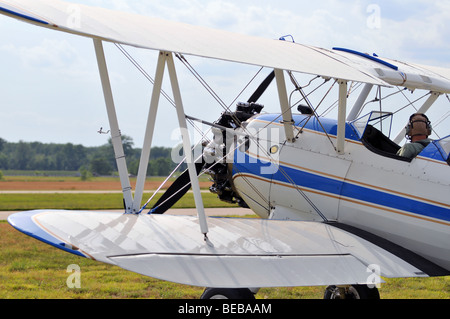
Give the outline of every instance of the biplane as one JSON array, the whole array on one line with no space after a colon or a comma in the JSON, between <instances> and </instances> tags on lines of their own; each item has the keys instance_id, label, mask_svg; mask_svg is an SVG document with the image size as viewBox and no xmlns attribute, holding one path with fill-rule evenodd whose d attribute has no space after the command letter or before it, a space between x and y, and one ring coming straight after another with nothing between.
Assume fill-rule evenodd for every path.
<instances>
[{"instance_id":1,"label":"biplane","mask_svg":"<svg viewBox=\"0 0 450 319\"><path fill-rule=\"evenodd\" d=\"M450 136L434 139L414 159L396 155L405 132L392 139L388 133L394 113L377 110L362 113L369 95L376 88L425 92L426 99L418 111L425 114L437 99L450 93L450 69L420 65L392 60L343 48L324 49L278 39L265 39L78 4L79 19L74 23L70 4L57 0L1 0L0 13L27 23L92 39L98 66L123 195L124 212L106 212L43 210L26 211L10 215L8 222L22 232L65 251L159 279L207 288L201 298L254 298L257 288L326 285L325 298L380 298L376 286L383 278L447 276L450 270ZM187 125L200 119L186 115L174 58L190 56L253 65L267 69L271 72L247 101L238 103L233 111L227 107L213 123L203 121L211 128L212 138L202 141L203 151L196 159ZM145 135L135 189L130 184L103 46L105 42L158 51L158 55ZM151 208L141 203L157 114L162 85L165 73L169 76L187 168ZM250 209L261 218L215 218L206 216L197 176L208 173L212 181L211 190L221 199ZM295 79L298 74L308 75L335 87L337 92L337 119L317 115L318 101L312 101ZM164 213L189 189L194 192L197 216L176 216ZM278 113L265 113L258 100L272 81L276 87L280 108ZM355 82L363 86L353 106L348 105L349 90ZM294 104L288 92L287 79L294 85L294 92L301 95L302 104Z\"/></svg>"}]
</instances>

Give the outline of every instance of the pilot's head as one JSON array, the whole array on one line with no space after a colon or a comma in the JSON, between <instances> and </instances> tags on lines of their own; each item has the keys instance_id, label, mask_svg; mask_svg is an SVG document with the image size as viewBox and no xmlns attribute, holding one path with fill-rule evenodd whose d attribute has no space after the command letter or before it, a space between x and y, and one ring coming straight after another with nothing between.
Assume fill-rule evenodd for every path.
<instances>
[{"instance_id":1,"label":"pilot's head","mask_svg":"<svg viewBox=\"0 0 450 319\"><path fill-rule=\"evenodd\" d=\"M415 113L410 116L409 121L406 127L406 134L407 138L412 140L415 137L423 136L427 137L432 134L431 133L431 123L426 115L422 113Z\"/></svg>"}]
</instances>

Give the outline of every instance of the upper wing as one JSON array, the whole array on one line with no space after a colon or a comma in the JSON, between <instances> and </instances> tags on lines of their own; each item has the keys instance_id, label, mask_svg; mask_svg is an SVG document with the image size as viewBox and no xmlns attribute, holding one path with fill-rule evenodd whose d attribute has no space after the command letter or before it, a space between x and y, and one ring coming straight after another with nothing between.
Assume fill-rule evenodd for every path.
<instances>
[{"instance_id":1,"label":"upper wing","mask_svg":"<svg viewBox=\"0 0 450 319\"><path fill-rule=\"evenodd\" d=\"M187 216L153 215L137 215L117 213L61 211L31 211L11 215L8 220L14 227L25 233L69 252L119 266L132 271L160 279L191 285L211 287L265 287L371 283L376 279L381 280L372 271L379 270L379 275L386 277L405 277L428 276L426 272L368 241L336 227L322 223L252 219L209 218L209 230L207 242L199 231L198 218Z\"/></svg>"},{"instance_id":2,"label":"upper wing","mask_svg":"<svg viewBox=\"0 0 450 319\"><path fill-rule=\"evenodd\" d=\"M408 68L393 70L376 61L343 52L322 49L285 41L266 39L163 20L134 14L63 2L58 0L1 0L0 8L1 13L41 26L80 35L149 49L160 50L243 63L299 72L352 81L363 82L379 85L402 85L411 88L424 88L443 93L450 93L450 80L440 72L431 73L426 69L419 70ZM443 74L449 74L446 69ZM426 78L421 78L421 73Z\"/></svg>"}]
</instances>

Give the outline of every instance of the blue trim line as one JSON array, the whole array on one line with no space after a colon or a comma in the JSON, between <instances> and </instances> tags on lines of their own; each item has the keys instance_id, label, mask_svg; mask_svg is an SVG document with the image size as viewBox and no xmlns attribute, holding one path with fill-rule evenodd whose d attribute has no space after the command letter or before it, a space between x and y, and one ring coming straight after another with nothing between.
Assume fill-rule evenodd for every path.
<instances>
[{"instance_id":1,"label":"blue trim line","mask_svg":"<svg viewBox=\"0 0 450 319\"><path fill-rule=\"evenodd\" d=\"M324 132L323 127L326 133L335 136L337 135L337 120L328 118L320 118L320 124L315 117L310 117L305 115L299 114L293 114L293 118L294 122L297 127L303 127L304 122L308 121L305 127L307 129L321 133ZM431 143L420 153L420 156L432 159L443 162L445 162L446 158L444 159L441 153L437 152L436 146ZM346 123L345 138L349 140L355 141L359 141L361 140L357 132L352 123ZM272 122L278 124L281 119L280 114L275 114L270 113L266 114L262 114L255 118L255 119L263 121Z\"/></svg>"},{"instance_id":2,"label":"blue trim line","mask_svg":"<svg viewBox=\"0 0 450 319\"><path fill-rule=\"evenodd\" d=\"M8 219L9 224L19 231L29 236L39 240L45 243L60 249L78 256L85 257L86 259L86 256L80 252L69 248L65 246L65 243L56 238L45 231L35 224L32 218L33 216L43 212L42 210L36 210L32 211L28 211L16 213L9 216Z\"/></svg>"},{"instance_id":3,"label":"blue trim line","mask_svg":"<svg viewBox=\"0 0 450 319\"><path fill-rule=\"evenodd\" d=\"M245 154L245 163L233 163L233 176L237 173L247 173L265 178L274 181L290 184L292 183L285 176L289 176L296 185L339 196L341 196L398 210L405 211L418 215L425 216L446 221L450 221L450 211L449 209L400 196L390 193L381 191L326 177L281 165L279 169L272 175L262 175L259 171L261 167L267 166L267 163L258 160ZM240 159L244 156L240 151L236 150L239 154ZM239 171L235 170L236 165Z\"/></svg>"},{"instance_id":4,"label":"blue trim line","mask_svg":"<svg viewBox=\"0 0 450 319\"><path fill-rule=\"evenodd\" d=\"M368 54L353 50L344 48L336 47L332 47L333 50L345 52L357 55L371 60L377 62L381 64L397 71L398 69L398 67L392 64L382 60L374 56L368 55Z\"/></svg>"},{"instance_id":5,"label":"blue trim line","mask_svg":"<svg viewBox=\"0 0 450 319\"><path fill-rule=\"evenodd\" d=\"M4 8L5 7L0 7L0 11L4 12L8 14L14 15L14 16L28 20L35 22L41 23L47 25L49 25L49 23L43 20L38 19L31 16L30 16Z\"/></svg>"},{"instance_id":6,"label":"blue trim line","mask_svg":"<svg viewBox=\"0 0 450 319\"><path fill-rule=\"evenodd\" d=\"M337 134L337 120L328 118L320 118L320 124L317 118L301 114L293 114L292 116L295 126L299 127L303 127L305 122L306 122L305 128L311 130L318 132L321 132L336 136ZM280 114L274 113L266 113L258 116L254 119L263 121L272 122L279 125L282 119ZM359 141L360 139L350 124L346 122L345 138L350 140Z\"/></svg>"}]
</instances>

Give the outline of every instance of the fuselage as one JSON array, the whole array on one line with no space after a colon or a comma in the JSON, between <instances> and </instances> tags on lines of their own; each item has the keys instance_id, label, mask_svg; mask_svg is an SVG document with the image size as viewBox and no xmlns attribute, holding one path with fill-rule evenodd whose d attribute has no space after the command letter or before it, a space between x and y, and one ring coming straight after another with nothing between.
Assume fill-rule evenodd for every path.
<instances>
[{"instance_id":1,"label":"fuselage","mask_svg":"<svg viewBox=\"0 0 450 319\"><path fill-rule=\"evenodd\" d=\"M261 114L249 120L244 131L255 136L234 149L244 139L236 138L227 162L232 164L232 183L235 190L253 211L264 218L319 221L328 220L350 225L371 232L418 254L446 269L450 269L450 168L437 143L431 143L419 156L409 161L370 150L363 142L358 130L350 123L346 124L345 152L339 155L335 149L337 125L336 120L314 118L303 115L294 115L296 139L294 143L286 142L279 114Z\"/></svg>"}]
</instances>

